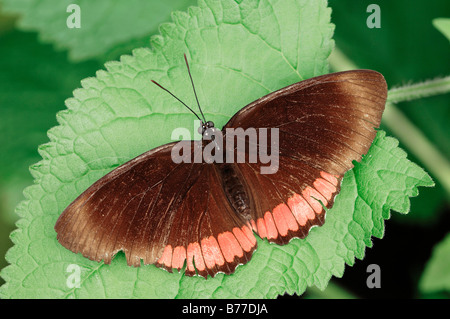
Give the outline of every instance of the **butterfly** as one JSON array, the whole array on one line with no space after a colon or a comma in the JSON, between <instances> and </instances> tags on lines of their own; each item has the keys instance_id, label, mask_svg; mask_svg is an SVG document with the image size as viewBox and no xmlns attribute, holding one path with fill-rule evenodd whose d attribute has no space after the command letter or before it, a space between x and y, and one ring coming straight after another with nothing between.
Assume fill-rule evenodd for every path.
<instances>
[{"instance_id":1,"label":"butterfly","mask_svg":"<svg viewBox=\"0 0 450 319\"><path fill-rule=\"evenodd\" d=\"M387 94L387 86L382 74L371 70L353 70L314 77L291 85L264 96L242 108L220 130L214 127L214 123L206 120L199 105L201 117L168 90L153 81L187 107L200 120L199 131L202 135L201 141L172 142L152 149L116 168L89 187L62 212L55 225L58 240L61 245L92 260L109 264L117 252L124 251L128 265L154 264L171 272L175 269L191 276L213 277L218 273L232 274L237 266L249 262L257 246L256 235L278 245L288 244L292 238L305 238L312 227L324 225L326 210L332 207L344 174L353 167L353 161L359 161L372 144L384 110ZM277 168L268 173L261 171L266 164L260 159L250 161L250 146L259 151L263 146L260 140L241 139L244 149L229 148L238 151L231 161L197 159L193 154L202 154L208 145L232 145L225 141L231 129L249 130L253 128L277 130L277 140L268 144L271 151L277 150ZM173 156L180 145L192 154L176 161ZM185 61L197 101L197 97L186 57ZM237 155L243 155L244 161L236 161Z\"/></svg>"}]
</instances>

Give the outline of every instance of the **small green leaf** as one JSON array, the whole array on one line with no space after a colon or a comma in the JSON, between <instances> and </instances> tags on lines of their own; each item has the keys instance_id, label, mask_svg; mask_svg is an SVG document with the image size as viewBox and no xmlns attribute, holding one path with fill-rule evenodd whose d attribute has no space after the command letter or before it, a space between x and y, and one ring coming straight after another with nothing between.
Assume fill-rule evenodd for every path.
<instances>
[{"instance_id":1,"label":"small green leaf","mask_svg":"<svg viewBox=\"0 0 450 319\"><path fill-rule=\"evenodd\" d=\"M432 21L432 22L435 28L436 27L450 42L450 18L437 18Z\"/></svg>"},{"instance_id":2,"label":"small green leaf","mask_svg":"<svg viewBox=\"0 0 450 319\"><path fill-rule=\"evenodd\" d=\"M234 275L221 275L207 279L168 273L151 265L135 268L126 266L123 254L119 253L109 266L94 262L67 250L58 243L53 227L63 209L95 181L122 163L154 147L169 142L172 130L183 125L194 131L192 114L167 94L149 82L153 79L161 83L190 105L195 104L182 53L187 53L205 115L220 127L238 110L253 100L289 84L328 72L327 58L331 51L333 26L330 22L330 11L325 1L302 0L290 1L208 1L199 1L199 7L193 7L186 13L173 13L174 22L160 26L161 36L152 37L153 50L137 48L131 56L122 56L120 62L110 62L92 78L82 80L82 88L74 91L74 97L65 101L68 109L57 114L59 125L48 132L50 142L39 147L39 153L44 159L30 168L36 183L25 190L26 200L16 209L21 218L11 237L15 245L6 256L11 265L0 272L7 283L0 288L0 296L10 298L42 297L49 298L207 298L214 297L265 298L287 293L301 293L312 284L323 290L332 276L341 277L345 267L364 257L365 247L372 245L371 236L383 237L385 219L389 218L391 209L404 213L409 211L409 197L418 195L417 186L432 186L433 182L423 170L406 159L406 153L398 148L398 142L380 130L369 153L345 177L334 207L328 212L325 226L314 228L306 239L292 241L289 245L277 246L258 239L259 247L248 265L239 267ZM67 283L71 274L67 268L72 264L80 266L80 288L72 287Z\"/></svg>"},{"instance_id":3,"label":"small green leaf","mask_svg":"<svg viewBox=\"0 0 450 319\"><path fill-rule=\"evenodd\" d=\"M450 292L450 267L449 269L450 261L450 232L443 240L434 247L432 255L426 266L421 278L419 285L420 290L424 293L432 293L439 292L443 291Z\"/></svg>"}]
</instances>

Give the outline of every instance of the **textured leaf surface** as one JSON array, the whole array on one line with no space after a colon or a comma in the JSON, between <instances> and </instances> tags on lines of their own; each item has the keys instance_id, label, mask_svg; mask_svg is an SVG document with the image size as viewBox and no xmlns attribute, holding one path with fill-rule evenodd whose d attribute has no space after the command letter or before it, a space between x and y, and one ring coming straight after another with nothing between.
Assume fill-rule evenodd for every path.
<instances>
[{"instance_id":1,"label":"textured leaf surface","mask_svg":"<svg viewBox=\"0 0 450 319\"><path fill-rule=\"evenodd\" d=\"M434 249L431 257L426 266L419 285L421 292L428 293L444 291L450 292L450 267L449 269L450 261L450 232L441 242L436 245Z\"/></svg>"},{"instance_id":2,"label":"textured leaf surface","mask_svg":"<svg viewBox=\"0 0 450 319\"><path fill-rule=\"evenodd\" d=\"M76 61L92 58L98 58L110 54L111 50L118 50L117 46L128 46L129 42L139 43L141 47L148 43L148 36L156 33L159 24L169 19L172 10L183 9L196 4L197 0L181 0L159 1L137 0L97 0L93 1L85 0L74 1L70 0L61 1L47 0L2 0L3 8L6 12L15 13L20 15L19 25L21 29L37 31L45 42L53 43L57 48L69 50L69 56ZM67 20L74 11L66 10L70 4L77 4L80 9L81 28L68 28ZM147 41L143 41L144 36Z\"/></svg>"},{"instance_id":3,"label":"textured leaf surface","mask_svg":"<svg viewBox=\"0 0 450 319\"><path fill-rule=\"evenodd\" d=\"M131 56L123 56L120 62L106 63L106 71L98 71L96 77L83 80L82 85L66 103L68 109L57 114L59 125L49 131L50 142L39 147L43 160L32 167L31 171L37 183L25 190L26 200L20 204L17 210L21 217L17 230L10 236L15 244L6 257L11 264L0 273L7 283L0 290L1 297L130 298L157 298L242 297L249 298L272 297L285 293L302 293L307 286L315 285L323 289L332 276L341 277L346 264L352 265L356 258L363 258L365 247L372 245L370 236L383 237L384 219L389 218L391 209L404 213L409 211L409 196L417 196L417 186L430 186L434 183L423 170L406 159L406 154L397 147L397 141L380 132L365 159L346 175L334 208L327 213L327 221L323 227L313 229L306 239L293 241L287 246L270 245L259 239L259 246L250 263L237 269L236 273L230 276L218 275L215 279L192 278L166 272L151 265L135 268L126 266L124 255L119 253L110 266L90 261L65 249L57 242L53 226L62 210L84 190L110 170L147 150L170 141L171 131L183 125L194 131L193 116L169 96L149 82L154 79L174 92L190 105L196 105L181 54L187 53L205 115L220 127L239 109L259 97L289 84L327 72L327 58L332 48L330 14L325 1L274 1L202 1L187 13L174 13L174 23L161 25L162 35L152 38L153 49L136 49ZM80 288L69 288L67 266L75 264L81 268Z\"/></svg>"}]
</instances>

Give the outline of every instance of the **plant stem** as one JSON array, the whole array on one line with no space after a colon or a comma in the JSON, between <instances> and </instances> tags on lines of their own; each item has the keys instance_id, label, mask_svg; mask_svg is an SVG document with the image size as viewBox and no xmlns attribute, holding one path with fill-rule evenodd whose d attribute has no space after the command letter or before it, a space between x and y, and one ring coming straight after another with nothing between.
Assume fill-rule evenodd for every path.
<instances>
[{"instance_id":1,"label":"plant stem","mask_svg":"<svg viewBox=\"0 0 450 319\"><path fill-rule=\"evenodd\" d=\"M450 75L444 78L431 80L416 84L395 88L389 90L388 99L391 103L396 103L436 95L440 94L444 94L450 92Z\"/></svg>"},{"instance_id":2,"label":"plant stem","mask_svg":"<svg viewBox=\"0 0 450 319\"><path fill-rule=\"evenodd\" d=\"M426 168L439 182L450 196L450 162L427 138L393 103L397 102L406 101L439 94L450 93L450 76L446 77L393 89L388 92L388 99L382 121L386 126L423 164ZM349 70L358 68L355 64L344 55L339 49L335 48L329 59L331 68L337 71Z\"/></svg>"}]
</instances>

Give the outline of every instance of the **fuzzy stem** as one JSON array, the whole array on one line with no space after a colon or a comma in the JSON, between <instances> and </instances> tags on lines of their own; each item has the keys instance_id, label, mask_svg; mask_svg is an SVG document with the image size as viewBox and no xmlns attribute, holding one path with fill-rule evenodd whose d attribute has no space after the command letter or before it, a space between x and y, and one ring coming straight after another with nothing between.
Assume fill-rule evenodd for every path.
<instances>
[{"instance_id":1,"label":"fuzzy stem","mask_svg":"<svg viewBox=\"0 0 450 319\"><path fill-rule=\"evenodd\" d=\"M388 100L392 103L396 103L436 95L440 94L444 94L450 92L450 76L447 77L435 79L416 84L411 85L407 85L389 90Z\"/></svg>"},{"instance_id":2,"label":"fuzzy stem","mask_svg":"<svg viewBox=\"0 0 450 319\"><path fill-rule=\"evenodd\" d=\"M447 159L427 138L393 103L396 102L407 101L418 98L450 92L450 76L447 77L421 83L393 89L388 92L388 100L382 120L386 126L423 164L426 168L440 183L450 196L450 163ZM359 68L338 49L336 47L329 59L330 65L333 70L338 71L357 69Z\"/></svg>"}]
</instances>

